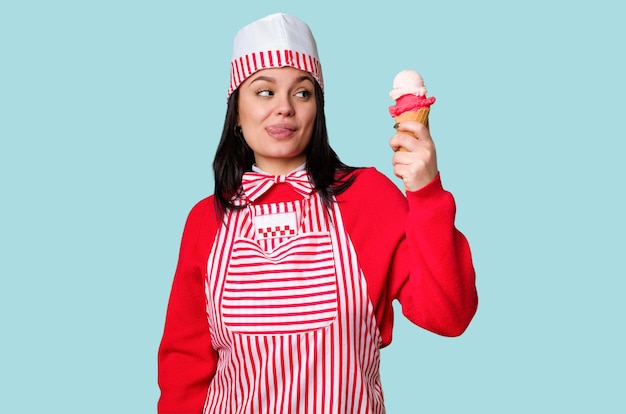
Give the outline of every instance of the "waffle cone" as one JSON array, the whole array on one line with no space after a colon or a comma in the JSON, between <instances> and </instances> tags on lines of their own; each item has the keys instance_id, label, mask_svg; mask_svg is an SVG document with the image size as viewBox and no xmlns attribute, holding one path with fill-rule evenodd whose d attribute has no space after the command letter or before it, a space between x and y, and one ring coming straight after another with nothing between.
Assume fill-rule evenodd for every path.
<instances>
[{"instance_id":1,"label":"waffle cone","mask_svg":"<svg viewBox=\"0 0 626 414\"><path fill-rule=\"evenodd\" d=\"M396 123L407 121L416 121L421 123L428 127L428 120L430 108L422 108L415 111L407 111L399 115L395 118Z\"/></svg>"},{"instance_id":2,"label":"waffle cone","mask_svg":"<svg viewBox=\"0 0 626 414\"><path fill-rule=\"evenodd\" d=\"M423 124L427 127L429 126L428 118L430 109L429 107L425 108L422 108L415 111L407 111L395 117L396 125L401 122L408 121L415 121L419 122ZM399 151L408 151L404 148L400 146Z\"/></svg>"}]
</instances>

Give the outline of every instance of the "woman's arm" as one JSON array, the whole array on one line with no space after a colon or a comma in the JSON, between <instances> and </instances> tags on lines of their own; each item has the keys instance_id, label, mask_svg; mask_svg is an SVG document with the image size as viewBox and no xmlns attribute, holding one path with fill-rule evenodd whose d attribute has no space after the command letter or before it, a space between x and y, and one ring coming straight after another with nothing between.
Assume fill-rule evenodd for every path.
<instances>
[{"instance_id":1,"label":"woman's arm","mask_svg":"<svg viewBox=\"0 0 626 414\"><path fill-rule=\"evenodd\" d=\"M444 336L458 336L464 332L476 312L478 300L475 284L475 274L469 245L464 235L454 225L456 210L455 203L452 195L443 189L439 174L431 183L415 192L407 192L409 208L406 226L406 241L400 245L394 262L402 274L409 274L397 288L396 297L402 305L403 314L414 323L426 329Z\"/></svg>"},{"instance_id":2,"label":"woman's arm","mask_svg":"<svg viewBox=\"0 0 626 414\"><path fill-rule=\"evenodd\" d=\"M206 275L208 257L215 232L213 205L212 199L205 199L196 205L189 214L183 233L178 262L172 285L166 316L164 331L158 353L158 381L161 392L158 407L158 414L173 414L200 413L203 408L209 384L215 372L217 361L217 354L212 347L206 311L206 303L204 283Z\"/></svg>"}]
</instances>

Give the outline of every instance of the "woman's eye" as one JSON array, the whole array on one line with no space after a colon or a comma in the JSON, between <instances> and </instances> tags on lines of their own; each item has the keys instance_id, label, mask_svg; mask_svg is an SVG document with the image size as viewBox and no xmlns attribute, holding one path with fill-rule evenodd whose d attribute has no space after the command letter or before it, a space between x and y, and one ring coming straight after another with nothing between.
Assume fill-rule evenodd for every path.
<instances>
[{"instance_id":1,"label":"woman's eye","mask_svg":"<svg viewBox=\"0 0 626 414\"><path fill-rule=\"evenodd\" d=\"M264 96L262 97L271 96L273 93L269 90L265 89L263 90L259 90L255 93L259 96Z\"/></svg>"},{"instance_id":2,"label":"woman's eye","mask_svg":"<svg viewBox=\"0 0 626 414\"><path fill-rule=\"evenodd\" d=\"M302 98L308 98L313 95L312 94L310 91L306 90L301 90L303 91L298 91L295 95Z\"/></svg>"}]
</instances>

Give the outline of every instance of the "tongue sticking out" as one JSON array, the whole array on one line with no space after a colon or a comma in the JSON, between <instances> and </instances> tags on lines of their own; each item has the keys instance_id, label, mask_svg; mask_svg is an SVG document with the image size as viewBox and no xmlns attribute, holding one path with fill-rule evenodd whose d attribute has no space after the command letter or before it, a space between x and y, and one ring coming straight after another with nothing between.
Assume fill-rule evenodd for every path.
<instances>
[{"instance_id":1,"label":"tongue sticking out","mask_svg":"<svg viewBox=\"0 0 626 414\"><path fill-rule=\"evenodd\" d=\"M295 129L290 127L276 126L270 126L272 127L267 127L266 130L271 137L278 138L287 138L291 136L295 131Z\"/></svg>"}]
</instances>

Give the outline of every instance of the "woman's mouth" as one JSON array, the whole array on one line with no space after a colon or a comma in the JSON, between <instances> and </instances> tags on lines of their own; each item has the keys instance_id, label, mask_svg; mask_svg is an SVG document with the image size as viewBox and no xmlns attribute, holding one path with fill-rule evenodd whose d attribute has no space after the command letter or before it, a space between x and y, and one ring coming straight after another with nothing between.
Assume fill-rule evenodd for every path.
<instances>
[{"instance_id":1,"label":"woman's mouth","mask_svg":"<svg viewBox=\"0 0 626 414\"><path fill-rule=\"evenodd\" d=\"M290 137L296 132L297 128L291 125L281 124L277 124L266 127L266 131L270 137L277 139L285 139Z\"/></svg>"}]
</instances>

